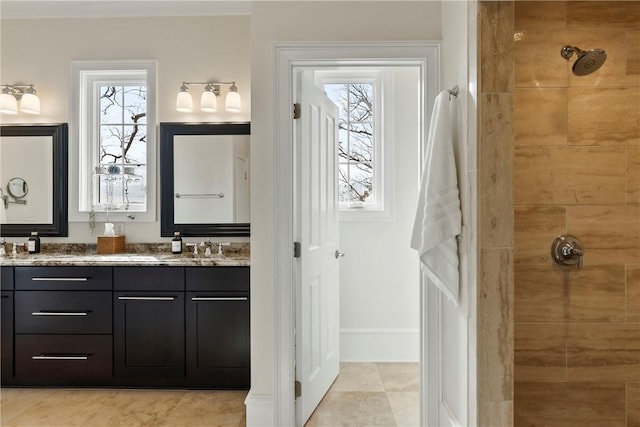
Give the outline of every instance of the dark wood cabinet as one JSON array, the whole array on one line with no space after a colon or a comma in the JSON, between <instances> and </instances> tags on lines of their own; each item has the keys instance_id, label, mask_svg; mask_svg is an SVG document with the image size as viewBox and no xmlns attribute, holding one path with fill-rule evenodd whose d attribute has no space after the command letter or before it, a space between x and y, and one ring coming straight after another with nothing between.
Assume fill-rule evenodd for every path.
<instances>
[{"instance_id":1,"label":"dark wood cabinet","mask_svg":"<svg viewBox=\"0 0 640 427\"><path fill-rule=\"evenodd\" d=\"M237 389L250 388L250 378L249 269L245 267L224 267L210 268L188 267L186 271L186 368L187 382L193 387L208 387Z\"/></svg>"},{"instance_id":2,"label":"dark wood cabinet","mask_svg":"<svg viewBox=\"0 0 640 427\"><path fill-rule=\"evenodd\" d=\"M184 387L218 389L248 389L250 385L249 267L175 267L119 266L47 267L2 268L2 385Z\"/></svg>"},{"instance_id":3,"label":"dark wood cabinet","mask_svg":"<svg viewBox=\"0 0 640 427\"><path fill-rule=\"evenodd\" d=\"M184 350L185 331L184 326L184 267L114 267L114 372L117 383L153 386L157 385L178 386L183 384L185 355Z\"/></svg>"},{"instance_id":4,"label":"dark wood cabinet","mask_svg":"<svg viewBox=\"0 0 640 427\"><path fill-rule=\"evenodd\" d=\"M15 267L14 316L13 332L15 341L14 355L15 385L93 386L108 384L112 376L112 269L108 267Z\"/></svg>"},{"instance_id":5,"label":"dark wood cabinet","mask_svg":"<svg viewBox=\"0 0 640 427\"><path fill-rule=\"evenodd\" d=\"M1 381L3 385L9 385L13 384L14 374L14 342L13 307L14 291L3 291L1 293L1 301L0 312L1 320L0 328L1 332L0 365Z\"/></svg>"}]
</instances>

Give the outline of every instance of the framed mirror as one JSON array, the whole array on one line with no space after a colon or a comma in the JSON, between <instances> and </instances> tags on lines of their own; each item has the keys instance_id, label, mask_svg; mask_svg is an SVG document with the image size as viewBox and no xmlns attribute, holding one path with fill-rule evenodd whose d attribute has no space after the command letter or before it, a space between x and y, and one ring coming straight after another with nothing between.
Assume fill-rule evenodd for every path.
<instances>
[{"instance_id":1,"label":"framed mirror","mask_svg":"<svg viewBox=\"0 0 640 427\"><path fill-rule=\"evenodd\" d=\"M171 237L175 231L180 231L182 236L241 237L250 235L249 176L249 163L250 123L160 123L161 233L162 237Z\"/></svg>"},{"instance_id":2,"label":"framed mirror","mask_svg":"<svg viewBox=\"0 0 640 427\"><path fill-rule=\"evenodd\" d=\"M32 231L37 231L40 236L49 236L62 237L68 235L68 193L67 183L68 163L67 159L68 147L68 124L52 125L0 125L0 195L4 203L0 204L0 235L4 237L28 237Z\"/></svg>"}]
</instances>

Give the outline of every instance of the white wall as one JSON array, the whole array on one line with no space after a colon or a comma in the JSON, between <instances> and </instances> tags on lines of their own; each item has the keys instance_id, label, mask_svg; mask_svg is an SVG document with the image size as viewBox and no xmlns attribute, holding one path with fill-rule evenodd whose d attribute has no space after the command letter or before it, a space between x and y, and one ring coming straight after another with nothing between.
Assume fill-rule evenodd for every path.
<instances>
[{"instance_id":1,"label":"white wall","mask_svg":"<svg viewBox=\"0 0 640 427\"><path fill-rule=\"evenodd\" d=\"M0 28L0 73L3 83L34 83L41 99L41 116L21 115L0 117L3 123L54 123L71 121L70 102L70 60L154 59L158 60L158 122L182 121L186 122L217 121L251 121L250 61L250 16L204 16L196 17L48 19L32 20L2 20ZM209 114L197 112L187 114L175 112L175 98L182 81L204 81L209 79L236 80L243 104L241 113L233 114L222 111ZM128 242L161 242L158 210L157 221L144 223L130 222L122 225ZM69 238L43 238L43 241L68 242L96 242L96 237L90 235L88 223L69 223ZM74 140L70 134L70 143Z\"/></svg>"},{"instance_id":2,"label":"white wall","mask_svg":"<svg viewBox=\"0 0 640 427\"><path fill-rule=\"evenodd\" d=\"M390 169L393 181L393 219L386 220L340 221L340 247L347 255L340 261L340 326L341 330L340 361L419 361L419 267L417 253L409 247L418 194L420 145L419 72L418 67L391 68L393 98L385 106L393 119L385 122L385 127L391 127L391 138L384 142L391 144L393 155Z\"/></svg>"},{"instance_id":3,"label":"white wall","mask_svg":"<svg viewBox=\"0 0 640 427\"><path fill-rule=\"evenodd\" d=\"M275 221L273 213L273 187L274 173L273 169L274 85L274 42L312 41L363 41L440 40L440 2L359 2L260 2L252 3L251 35L252 95L252 175L251 179L252 235L251 289L253 302L261 301L251 307L252 384L251 395L268 397L272 394L273 344L274 254L273 233ZM260 420L250 420L248 412L248 422L256 422Z\"/></svg>"}]
</instances>

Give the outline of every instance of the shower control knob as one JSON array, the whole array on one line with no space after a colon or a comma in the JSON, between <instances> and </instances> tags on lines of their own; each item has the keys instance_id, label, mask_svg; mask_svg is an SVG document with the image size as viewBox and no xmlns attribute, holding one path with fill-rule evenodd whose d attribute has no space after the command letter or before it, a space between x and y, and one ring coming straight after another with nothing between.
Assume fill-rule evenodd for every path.
<instances>
[{"instance_id":1,"label":"shower control knob","mask_svg":"<svg viewBox=\"0 0 640 427\"><path fill-rule=\"evenodd\" d=\"M584 251L582 243L577 237L570 235L561 235L554 240L551 246L551 255L553 260L558 264L562 266L573 266L577 264L577 268L582 268Z\"/></svg>"}]
</instances>

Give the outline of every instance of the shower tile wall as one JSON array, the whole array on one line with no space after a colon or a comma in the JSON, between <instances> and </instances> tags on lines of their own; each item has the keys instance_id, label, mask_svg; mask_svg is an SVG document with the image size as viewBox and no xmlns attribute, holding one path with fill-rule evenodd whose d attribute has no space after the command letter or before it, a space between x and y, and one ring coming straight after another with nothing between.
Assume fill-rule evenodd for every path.
<instances>
[{"instance_id":1,"label":"shower tile wall","mask_svg":"<svg viewBox=\"0 0 640 427\"><path fill-rule=\"evenodd\" d=\"M640 426L640 1L519 2L515 3L514 96L514 155L513 160L515 320L514 345L514 425L584 426L589 425ZM549 252L552 239L563 233L575 234L583 241L586 250L583 270L562 271L551 263ZM560 48L567 43L584 49L603 48L609 54L602 69L586 77L572 76L569 63L560 57Z\"/></svg>"}]
</instances>

